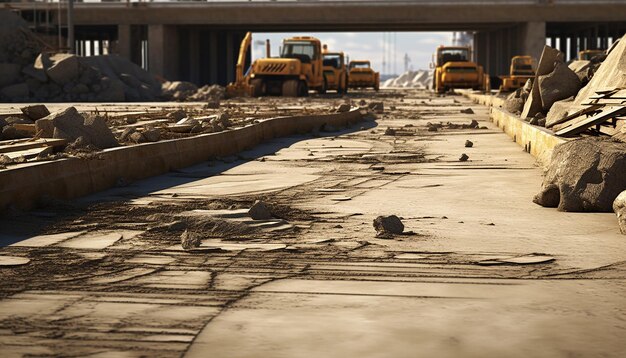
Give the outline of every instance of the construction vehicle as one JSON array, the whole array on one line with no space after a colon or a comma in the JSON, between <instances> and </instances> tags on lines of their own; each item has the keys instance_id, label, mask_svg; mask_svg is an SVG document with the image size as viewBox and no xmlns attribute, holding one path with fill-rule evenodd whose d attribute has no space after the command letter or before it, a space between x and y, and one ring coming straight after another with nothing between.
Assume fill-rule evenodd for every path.
<instances>
[{"instance_id":1,"label":"construction vehicle","mask_svg":"<svg viewBox=\"0 0 626 358\"><path fill-rule=\"evenodd\" d=\"M471 61L471 48L467 47L458 47L438 46L430 67L434 69L433 84L433 88L436 93L443 93L449 90L457 88L470 88L476 90L488 90L489 76L484 73L483 67Z\"/></svg>"},{"instance_id":2,"label":"construction vehicle","mask_svg":"<svg viewBox=\"0 0 626 358\"><path fill-rule=\"evenodd\" d=\"M252 89L252 96L257 97L265 95L280 95L289 97L306 96L310 90L315 90L321 93L325 93L327 88L326 79L324 78L321 42L317 38L306 36L283 39L281 56L277 58L270 57L256 60L251 67L249 78L249 83Z\"/></svg>"},{"instance_id":3,"label":"construction vehicle","mask_svg":"<svg viewBox=\"0 0 626 358\"><path fill-rule=\"evenodd\" d=\"M502 83L499 90L502 92L508 92L513 91L524 86L529 79L534 78L537 64L536 59L531 56L514 56L511 61L510 70L510 74L505 76L500 76Z\"/></svg>"},{"instance_id":4,"label":"construction vehicle","mask_svg":"<svg viewBox=\"0 0 626 358\"><path fill-rule=\"evenodd\" d=\"M602 50L584 50L579 52L578 56L578 60L583 60L590 61L595 57L597 56L606 54L606 51Z\"/></svg>"},{"instance_id":5,"label":"construction vehicle","mask_svg":"<svg viewBox=\"0 0 626 358\"><path fill-rule=\"evenodd\" d=\"M344 94L348 92L348 76L347 67L345 61L345 57L343 52L328 52L326 45L324 46L323 61L323 70L326 81L327 90L334 90L341 94Z\"/></svg>"},{"instance_id":6,"label":"construction vehicle","mask_svg":"<svg viewBox=\"0 0 626 358\"><path fill-rule=\"evenodd\" d=\"M244 75L244 69L245 63L247 56L247 52L251 44L252 38L252 34L249 32L247 32L240 46L240 50L236 67L236 77L235 82L228 84L226 88L226 93L227 97L235 97L248 96L252 95L253 89L249 84L249 78Z\"/></svg>"},{"instance_id":7,"label":"construction vehicle","mask_svg":"<svg viewBox=\"0 0 626 358\"><path fill-rule=\"evenodd\" d=\"M370 61L360 60L356 60L349 63L349 69L348 80L349 88L372 88L376 91L380 90L379 89L380 83L380 77L379 73L374 71L371 67Z\"/></svg>"}]
</instances>

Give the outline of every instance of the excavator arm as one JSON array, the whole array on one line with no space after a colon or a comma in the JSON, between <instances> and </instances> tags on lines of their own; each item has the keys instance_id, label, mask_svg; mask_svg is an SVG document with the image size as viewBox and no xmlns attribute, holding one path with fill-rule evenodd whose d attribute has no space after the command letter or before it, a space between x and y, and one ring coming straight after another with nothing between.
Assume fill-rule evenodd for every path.
<instances>
[{"instance_id":1,"label":"excavator arm","mask_svg":"<svg viewBox=\"0 0 626 358\"><path fill-rule=\"evenodd\" d=\"M251 32L247 32L244 38L241 43L240 47L240 51L238 56L238 60L236 66L236 75L235 82L231 83L227 86L226 91L228 97L248 96L251 94L252 88L248 83L244 75L244 68L247 56L248 49L251 47L252 36Z\"/></svg>"}]
</instances>

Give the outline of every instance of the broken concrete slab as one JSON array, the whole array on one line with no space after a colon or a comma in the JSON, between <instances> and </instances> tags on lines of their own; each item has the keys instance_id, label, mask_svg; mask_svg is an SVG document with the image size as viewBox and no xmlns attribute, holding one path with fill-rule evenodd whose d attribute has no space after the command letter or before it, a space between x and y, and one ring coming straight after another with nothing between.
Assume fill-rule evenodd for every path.
<instances>
[{"instance_id":1,"label":"broken concrete slab","mask_svg":"<svg viewBox=\"0 0 626 358\"><path fill-rule=\"evenodd\" d=\"M544 46L544 48L536 72L535 80L533 82L529 98L525 102L521 117L523 119L531 118L539 112L543 111L543 104L541 99L538 77L550 74L554 69L555 63L564 61L564 57L563 53L549 46Z\"/></svg>"},{"instance_id":2,"label":"broken concrete slab","mask_svg":"<svg viewBox=\"0 0 626 358\"><path fill-rule=\"evenodd\" d=\"M97 116L85 118L77 111L75 107L68 107L70 108L56 112L40 120L51 120L54 127L53 138L61 139L65 139L72 142L83 136L86 144L90 144L98 148L103 149L114 147L120 145L102 117Z\"/></svg>"},{"instance_id":3,"label":"broken concrete slab","mask_svg":"<svg viewBox=\"0 0 626 358\"><path fill-rule=\"evenodd\" d=\"M557 62L553 71L549 74L538 77L539 89L543 110L547 113L556 101L562 100L576 95L581 88L582 84L577 75L563 63Z\"/></svg>"},{"instance_id":4,"label":"broken concrete slab","mask_svg":"<svg viewBox=\"0 0 626 358\"><path fill-rule=\"evenodd\" d=\"M551 163L545 176L540 193L536 195L533 201L541 206L550 207L557 207L561 211L571 211L575 212L588 211L609 212L613 211L613 203L615 199L622 191L626 190L626 143L610 139L592 137L575 140L557 145L553 151Z\"/></svg>"},{"instance_id":5,"label":"broken concrete slab","mask_svg":"<svg viewBox=\"0 0 626 358\"><path fill-rule=\"evenodd\" d=\"M38 104L40 105L31 105L20 108L21 112L29 118L34 121L36 121L49 115L50 115L50 112L46 106L42 104Z\"/></svg>"}]
</instances>

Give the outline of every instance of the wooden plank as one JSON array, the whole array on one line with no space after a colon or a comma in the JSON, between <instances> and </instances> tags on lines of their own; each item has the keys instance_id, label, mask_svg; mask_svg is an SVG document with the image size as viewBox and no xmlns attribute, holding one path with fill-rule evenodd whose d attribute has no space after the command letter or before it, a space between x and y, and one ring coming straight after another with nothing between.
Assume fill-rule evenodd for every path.
<instances>
[{"instance_id":1,"label":"wooden plank","mask_svg":"<svg viewBox=\"0 0 626 358\"><path fill-rule=\"evenodd\" d=\"M595 93L600 94L604 94L609 93L616 92L621 89L617 87L605 87L607 88L602 88L595 91Z\"/></svg>"},{"instance_id":2,"label":"wooden plank","mask_svg":"<svg viewBox=\"0 0 626 358\"><path fill-rule=\"evenodd\" d=\"M34 135L36 131L35 126L35 124L16 124L18 123L11 125L15 128L20 131L23 131Z\"/></svg>"},{"instance_id":3,"label":"wooden plank","mask_svg":"<svg viewBox=\"0 0 626 358\"><path fill-rule=\"evenodd\" d=\"M603 107L604 106L596 105L591 105L591 107L584 108L558 120L546 127L550 128L556 125L567 122L568 121L597 110Z\"/></svg>"},{"instance_id":4,"label":"wooden plank","mask_svg":"<svg viewBox=\"0 0 626 358\"><path fill-rule=\"evenodd\" d=\"M609 107L604 110L600 113L594 116L588 118L577 123L575 123L556 132L555 134L558 136L566 136L578 134L585 131L588 128L606 121L606 120L611 119L619 115L626 113L626 106L619 106L617 107Z\"/></svg>"},{"instance_id":5,"label":"wooden plank","mask_svg":"<svg viewBox=\"0 0 626 358\"><path fill-rule=\"evenodd\" d=\"M626 99L625 99L604 98L606 99L599 99L587 101L582 103L581 105L595 105L614 106L618 106L626 104Z\"/></svg>"},{"instance_id":6,"label":"wooden plank","mask_svg":"<svg viewBox=\"0 0 626 358\"><path fill-rule=\"evenodd\" d=\"M20 142L14 141L4 141L0 142L0 153L6 153L13 152L35 148L50 146L56 147L57 146L61 146L67 144L67 140L63 139L37 139L39 140L21 141ZM15 144L9 144L13 142Z\"/></svg>"}]
</instances>

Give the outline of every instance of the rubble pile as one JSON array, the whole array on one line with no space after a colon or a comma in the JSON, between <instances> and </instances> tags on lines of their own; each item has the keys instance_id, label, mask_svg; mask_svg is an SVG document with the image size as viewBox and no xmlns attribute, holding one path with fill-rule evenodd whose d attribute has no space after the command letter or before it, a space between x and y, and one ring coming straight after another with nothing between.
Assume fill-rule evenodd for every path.
<instances>
[{"instance_id":1,"label":"rubble pile","mask_svg":"<svg viewBox=\"0 0 626 358\"><path fill-rule=\"evenodd\" d=\"M121 57L114 55L83 57L61 53L48 53L32 37L25 22L17 15L7 10L0 10L0 73L0 102L61 102L72 101L95 102L148 101L158 100L161 90L160 83L151 75L133 63Z\"/></svg>"},{"instance_id":2,"label":"rubble pile","mask_svg":"<svg viewBox=\"0 0 626 358\"><path fill-rule=\"evenodd\" d=\"M425 89L431 87L433 79L431 71L423 70L416 71L408 71L397 77L386 80L381 86L383 88L421 88Z\"/></svg>"},{"instance_id":3,"label":"rubble pile","mask_svg":"<svg viewBox=\"0 0 626 358\"><path fill-rule=\"evenodd\" d=\"M190 82L180 81L175 81L169 82L170 81L162 83L162 96L163 100L180 101L207 102L215 104L210 108L215 108L219 107L219 102L225 98L225 88L218 85L206 85L199 88L194 84Z\"/></svg>"}]
</instances>

